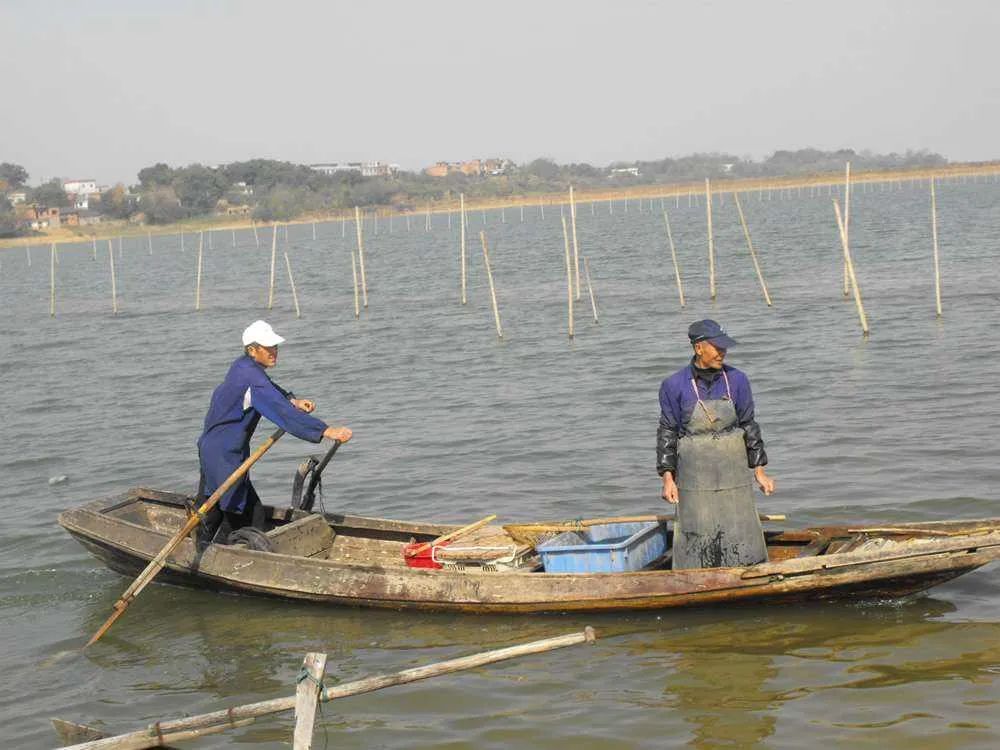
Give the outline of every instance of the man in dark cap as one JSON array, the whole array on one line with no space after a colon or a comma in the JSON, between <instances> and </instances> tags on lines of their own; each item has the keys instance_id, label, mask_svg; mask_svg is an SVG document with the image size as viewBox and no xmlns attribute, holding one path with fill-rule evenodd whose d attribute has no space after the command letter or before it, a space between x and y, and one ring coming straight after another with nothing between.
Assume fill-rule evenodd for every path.
<instances>
[{"instance_id":1,"label":"man in dark cap","mask_svg":"<svg viewBox=\"0 0 1000 750\"><path fill-rule=\"evenodd\" d=\"M657 470L663 480L662 498L678 506L674 531L673 568L691 568L744 566L766 561L767 551L753 496L751 475L763 492L770 496L776 483L764 470L767 460L760 429L754 417L754 403L748 377L741 371L723 363L728 349L737 344L716 321L706 319L693 323L687 332L695 354L689 364L662 382L659 394L661 413L657 437Z\"/></svg>"}]
</instances>

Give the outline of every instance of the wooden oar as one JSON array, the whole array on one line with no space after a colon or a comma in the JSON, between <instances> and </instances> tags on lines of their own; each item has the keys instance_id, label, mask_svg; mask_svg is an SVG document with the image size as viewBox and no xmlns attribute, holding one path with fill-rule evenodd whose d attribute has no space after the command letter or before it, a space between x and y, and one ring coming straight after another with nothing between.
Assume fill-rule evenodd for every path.
<instances>
[{"instance_id":1,"label":"wooden oar","mask_svg":"<svg viewBox=\"0 0 1000 750\"><path fill-rule=\"evenodd\" d=\"M476 530L486 525L498 517L494 514L486 517L478 521L438 537L432 541L424 543L410 550L406 554L407 557L415 557L430 548L443 542L452 540Z\"/></svg>"},{"instance_id":2,"label":"wooden oar","mask_svg":"<svg viewBox=\"0 0 1000 750\"><path fill-rule=\"evenodd\" d=\"M529 544L537 543L539 535L547 533L570 531L578 531L592 526L621 523L656 523L671 522L675 520L675 516L661 515L642 515L636 516L608 517L559 522L542 523L508 524L503 526L504 530L520 543ZM763 521L774 522L787 520L784 514L759 514L759 519Z\"/></svg>"},{"instance_id":3,"label":"wooden oar","mask_svg":"<svg viewBox=\"0 0 1000 750\"><path fill-rule=\"evenodd\" d=\"M218 489L190 516L185 524L171 539L117 600L112 614L96 633L91 637L85 647L94 644L125 611L130 604L165 566L167 558L204 517L217 504L219 500L284 433L284 429L278 429L240 465Z\"/></svg>"}]
</instances>

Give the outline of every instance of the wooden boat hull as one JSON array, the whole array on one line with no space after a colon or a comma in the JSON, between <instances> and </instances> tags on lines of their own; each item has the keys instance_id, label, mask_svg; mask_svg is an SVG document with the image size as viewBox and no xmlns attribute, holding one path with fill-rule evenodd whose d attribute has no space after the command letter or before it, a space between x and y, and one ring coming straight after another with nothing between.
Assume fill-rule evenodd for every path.
<instances>
[{"instance_id":1,"label":"wooden boat hull","mask_svg":"<svg viewBox=\"0 0 1000 750\"><path fill-rule=\"evenodd\" d=\"M335 533L333 547L312 555L254 551L240 546L213 545L198 556L190 539L182 542L157 580L188 586L341 605L477 613L513 613L634 610L741 603L900 597L916 593L975 569L1000 557L1000 519L903 525L914 530L913 538L884 543L886 549L797 557L813 539L839 534L850 537L847 527L768 532L774 562L751 567L686 570L649 570L631 573L561 574L534 572L466 572L409 568L402 564L401 547L412 539L428 540L454 527L327 514L323 519ZM63 512L58 522L111 570L133 577L157 554L183 519L183 495L142 489ZM273 520L291 530L308 519L300 511L272 510ZM302 536L305 547L315 542Z\"/></svg>"}]
</instances>

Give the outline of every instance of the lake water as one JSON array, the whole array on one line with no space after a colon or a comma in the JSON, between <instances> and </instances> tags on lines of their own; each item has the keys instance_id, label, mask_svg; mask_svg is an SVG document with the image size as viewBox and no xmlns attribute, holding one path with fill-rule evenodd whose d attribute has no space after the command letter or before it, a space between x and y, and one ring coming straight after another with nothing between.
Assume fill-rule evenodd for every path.
<instances>
[{"instance_id":1,"label":"lake water","mask_svg":"<svg viewBox=\"0 0 1000 750\"><path fill-rule=\"evenodd\" d=\"M778 493L758 501L762 512L787 513L789 526L1000 516L1000 334L1000 184L938 184L944 318L935 319L927 184L876 185L852 194L851 239L873 335L863 341L854 307L841 293L841 256L830 197L824 191L744 195L744 208L775 305L764 306L730 195L714 204L719 300L708 302L705 206L667 200L689 305L679 309L658 202L578 205L579 245L589 260L601 317L594 325L584 288L573 342L565 336L565 277L559 208L492 211L485 217L505 336L495 337L478 235L484 216L469 213L470 304L459 305L458 220L435 214L429 233L422 217L365 226L369 309L354 320L350 260L354 225L291 226L287 245L303 312L296 320L280 251L275 309L266 311L271 230L262 228L259 250L250 232L217 232L205 256L201 312L194 312L195 238L162 237L126 239L117 266L121 313L111 316L107 244L60 247L56 318L48 317L49 249L0 251L4 436L0 540L1 746L32 748L56 746L47 718L57 716L123 731L160 719L290 694L305 651L328 652L328 682L391 671L595 625L599 642L323 705L315 747L376 748L803 747L993 748L1000 743L1000 570L987 567L911 600L590 616L476 617L327 608L152 585L97 646L79 651L128 582L89 557L54 521L63 508L139 485L193 491L197 477L196 441L211 391L239 351L242 328L264 316L287 338L273 379L318 402L318 415L356 431L325 474L326 509L384 517L462 523L496 512L504 521L663 512L653 454L659 382L689 359L685 328L696 318L715 317L742 343L728 360L750 374ZM265 503L286 504L296 464L316 448L286 436L253 471ZM290 715L197 742L203 748L291 746Z\"/></svg>"}]
</instances>

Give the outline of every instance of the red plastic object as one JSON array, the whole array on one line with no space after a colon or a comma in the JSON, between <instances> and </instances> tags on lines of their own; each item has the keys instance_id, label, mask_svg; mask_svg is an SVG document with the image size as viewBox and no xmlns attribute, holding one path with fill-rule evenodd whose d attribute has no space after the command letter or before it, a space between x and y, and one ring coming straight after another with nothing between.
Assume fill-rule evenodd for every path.
<instances>
[{"instance_id":1,"label":"red plastic object","mask_svg":"<svg viewBox=\"0 0 1000 750\"><path fill-rule=\"evenodd\" d=\"M435 548L440 548L448 545L447 541L425 549L416 555L410 556L410 551L427 543L423 542L415 542L405 545L403 552L403 557L405 562L408 567L416 568L435 569L440 569L444 566L433 560L433 552Z\"/></svg>"}]
</instances>

